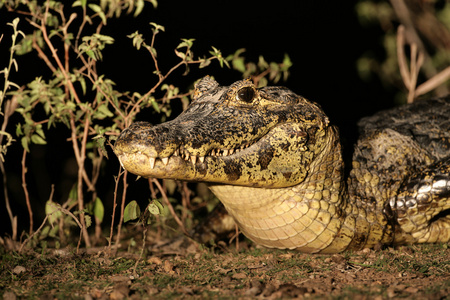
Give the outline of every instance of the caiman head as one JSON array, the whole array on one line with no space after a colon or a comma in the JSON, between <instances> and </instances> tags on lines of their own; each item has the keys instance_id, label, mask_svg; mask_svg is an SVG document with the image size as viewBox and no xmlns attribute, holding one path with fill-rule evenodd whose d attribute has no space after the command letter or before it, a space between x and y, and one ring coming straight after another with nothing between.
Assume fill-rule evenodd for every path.
<instances>
[{"instance_id":1,"label":"caiman head","mask_svg":"<svg viewBox=\"0 0 450 300\"><path fill-rule=\"evenodd\" d=\"M304 179L307 174L310 164L323 149L330 128L328 119L317 104L313 103L283 87L267 87L258 89L250 80L239 81L227 87L223 87L209 77L205 77L196 84L192 102L188 108L174 120L154 126L146 122L136 122L122 132L116 142L114 150L124 168L132 173L144 177L165 178L192 181L200 181L254 187L276 188L296 185Z\"/></svg>"}]
</instances>

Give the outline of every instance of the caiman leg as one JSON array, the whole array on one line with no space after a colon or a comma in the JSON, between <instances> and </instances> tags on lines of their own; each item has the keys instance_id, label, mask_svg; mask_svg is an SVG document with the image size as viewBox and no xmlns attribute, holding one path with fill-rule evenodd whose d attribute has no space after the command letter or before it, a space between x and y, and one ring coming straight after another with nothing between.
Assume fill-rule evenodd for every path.
<instances>
[{"instance_id":1,"label":"caiman leg","mask_svg":"<svg viewBox=\"0 0 450 300\"><path fill-rule=\"evenodd\" d=\"M391 206L396 207L397 217L397 221L404 233L412 235L409 242L422 243L434 243L439 242L444 243L450 241L450 158L449 156L410 177L408 181L401 187L397 200L391 202Z\"/></svg>"}]
</instances>

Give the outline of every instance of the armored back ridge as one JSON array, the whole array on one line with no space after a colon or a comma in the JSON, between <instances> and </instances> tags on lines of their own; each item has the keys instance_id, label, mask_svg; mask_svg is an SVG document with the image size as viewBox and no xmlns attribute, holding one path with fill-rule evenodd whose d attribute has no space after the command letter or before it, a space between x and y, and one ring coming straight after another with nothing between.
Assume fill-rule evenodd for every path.
<instances>
[{"instance_id":1,"label":"armored back ridge","mask_svg":"<svg viewBox=\"0 0 450 300\"><path fill-rule=\"evenodd\" d=\"M244 234L257 243L267 247L295 249L305 252L335 253L350 249L359 249L386 244L437 242L449 242L450 236L450 98L429 100L383 112L360 122L361 138L355 147L353 166L347 181L344 177L342 156L338 130L331 124L319 105L304 98L283 87L267 87L258 89L248 80L239 81L228 87L223 87L209 77L205 77L196 86L192 103L182 114L172 121L153 126L145 122L136 122L123 131L116 142L114 150L124 168L138 176L207 182L212 190L235 220Z\"/></svg>"}]
</instances>

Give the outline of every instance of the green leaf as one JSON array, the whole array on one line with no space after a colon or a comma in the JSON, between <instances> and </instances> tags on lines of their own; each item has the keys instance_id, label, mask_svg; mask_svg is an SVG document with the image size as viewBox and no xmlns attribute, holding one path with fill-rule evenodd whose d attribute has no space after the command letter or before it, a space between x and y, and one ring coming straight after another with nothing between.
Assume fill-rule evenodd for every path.
<instances>
[{"instance_id":1,"label":"green leaf","mask_svg":"<svg viewBox=\"0 0 450 300\"><path fill-rule=\"evenodd\" d=\"M97 145L97 146L105 157L108 158L108 153L105 146L106 138L105 136L101 135L97 135L97 136L93 138Z\"/></svg>"},{"instance_id":2,"label":"green leaf","mask_svg":"<svg viewBox=\"0 0 450 300\"><path fill-rule=\"evenodd\" d=\"M97 219L101 222L103 221L104 215L104 207L102 202L100 198L98 197L94 200L92 212L96 219Z\"/></svg>"},{"instance_id":3,"label":"green leaf","mask_svg":"<svg viewBox=\"0 0 450 300\"><path fill-rule=\"evenodd\" d=\"M153 56L157 57L157 50L153 47L148 46L147 49L151 52Z\"/></svg>"},{"instance_id":4,"label":"green leaf","mask_svg":"<svg viewBox=\"0 0 450 300\"><path fill-rule=\"evenodd\" d=\"M92 10L98 14L101 19L104 25L105 24L106 26L106 16L102 9L99 5L95 4L89 4L88 7L92 9Z\"/></svg>"},{"instance_id":5,"label":"green leaf","mask_svg":"<svg viewBox=\"0 0 450 300\"><path fill-rule=\"evenodd\" d=\"M44 132L42 128L42 124L37 124L35 130L37 135L38 134L41 138L45 139L45 135Z\"/></svg>"},{"instance_id":6,"label":"green leaf","mask_svg":"<svg viewBox=\"0 0 450 300\"><path fill-rule=\"evenodd\" d=\"M199 61L201 61L199 67L200 69L206 67L211 64L211 60L210 59L206 59L204 58Z\"/></svg>"},{"instance_id":7,"label":"green leaf","mask_svg":"<svg viewBox=\"0 0 450 300\"><path fill-rule=\"evenodd\" d=\"M136 3L136 9L134 15L134 17L137 17L142 11L145 5L145 4L144 0L137 0Z\"/></svg>"},{"instance_id":8,"label":"green leaf","mask_svg":"<svg viewBox=\"0 0 450 300\"><path fill-rule=\"evenodd\" d=\"M19 136L23 135L22 127L20 123L19 122L16 126L16 135Z\"/></svg>"},{"instance_id":9,"label":"green leaf","mask_svg":"<svg viewBox=\"0 0 450 300\"><path fill-rule=\"evenodd\" d=\"M181 39L182 41L176 48L178 49L184 47L191 48L193 45L193 41L194 43L195 39Z\"/></svg>"},{"instance_id":10,"label":"green leaf","mask_svg":"<svg viewBox=\"0 0 450 300\"><path fill-rule=\"evenodd\" d=\"M134 220L140 217L141 213L140 208L136 201L134 200L133 200L125 207L124 212L124 222L127 222L131 220Z\"/></svg>"},{"instance_id":11,"label":"green leaf","mask_svg":"<svg viewBox=\"0 0 450 300\"><path fill-rule=\"evenodd\" d=\"M89 228L92 224L92 218L88 215L85 214L84 216L86 228Z\"/></svg>"},{"instance_id":12,"label":"green leaf","mask_svg":"<svg viewBox=\"0 0 450 300\"><path fill-rule=\"evenodd\" d=\"M245 63L245 59L242 57L238 57L232 60L232 65L234 69L242 73L244 73L246 70Z\"/></svg>"},{"instance_id":13,"label":"green leaf","mask_svg":"<svg viewBox=\"0 0 450 300\"><path fill-rule=\"evenodd\" d=\"M113 117L114 115L109 109L107 104L105 102L104 104L99 106L95 112L94 114L95 118L101 120L108 117Z\"/></svg>"},{"instance_id":14,"label":"green leaf","mask_svg":"<svg viewBox=\"0 0 450 300\"><path fill-rule=\"evenodd\" d=\"M157 24L153 22L150 22L150 25L154 27L153 31L155 35L156 34L160 31L164 31L163 32L165 31L165 27L161 25Z\"/></svg>"},{"instance_id":15,"label":"green leaf","mask_svg":"<svg viewBox=\"0 0 450 300\"><path fill-rule=\"evenodd\" d=\"M62 212L59 210L60 206L59 204L54 202L50 200L48 200L45 205L45 212L48 217L49 222L52 224L56 221L62 216Z\"/></svg>"},{"instance_id":16,"label":"green leaf","mask_svg":"<svg viewBox=\"0 0 450 300\"><path fill-rule=\"evenodd\" d=\"M165 210L165 208L161 203L161 202L157 200L153 200L153 202L158 208L160 212L160 214L164 214Z\"/></svg>"},{"instance_id":17,"label":"green leaf","mask_svg":"<svg viewBox=\"0 0 450 300\"><path fill-rule=\"evenodd\" d=\"M94 204L94 216L100 220L100 222L102 222L104 217L104 207L102 202L100 198L97 197Z\"/></svg>"},{"instance_id":18,"label":"green leaf","mask_svg":"<svg viewBox=\"0 0 450 300\"><path fill-rule=\"evenodd\" d=\"M75 182L72 187L70 191L68 197L68 201L67 201L68 206L71 206L76 205L78 198L78 194L77 185Z\"/></svg>"},{"instance_id":19,"label":"green leaf","mask_svg":"<svg viewBox=\"0 0 450 300\"><path fill-rule=\"evenodd\" d=\"M87 94L86 93L86 82L84 77L80 76L78 79L79 82L82 88L83 95Z\"/></svg>"},{"instance_id":20,"label":"green leaf","mask_svg":"<svg viewBox=\"0 0 450 300\"><path fill-rule=\"evenodd\" d=\"M155 98L151 97L150 101L152 106L158 114L159 113L161 112L158 104L155 100Z\"/></svg>"},{"instance_id":21,"label":"green leaf","mask_svg":"<svg viewBox=\"0 0 450 300\"><path fill-rule=\"evenodd\" d=\"M282 72L283 71L287 71L293 64L288 54L285 54L281 67Z\"/></svg>"},{"instance_id":22,"label":"green leaf","mask_svg":"<svg viewBox=\"0 0 450 300\"><path fill-rule=\"evenodd\" d=\"M46 141L40 136L36 134L33 134L31 137L31 142L33 142L35 144L45 145L46 143Z\"/></svg>"},{"instance_id":23,"label":"green leaf","mask_svg":"<svg viewBox=\"0 0 450 300\"><path fill-rule=\"evenodd\" d=\"M144 42L143 36L137 31L133 33L127 36L127 37L132 39L132 43L134 47L138 50L140 50L141 47Z\"/></svg>"},{"instance_id":24,"label":"green leaf","mask_svg":"<svg viewBox=\"0 0 450 300\"><path fill-rule=\"evenodd\" d=\"M81 6L84 8L86 7L87 1L88 0L77 0L76 2L75 0L72 6L72 7Z\"/></svg>"},{"instance_id":25,"label":"green leaf","mask_svg":"<svg viewBox=\"0 0 450 300\"><path fill-rule=\"evenodd\" d=\"M156 204L152 202L153 203L150 203L147 207L148 210L151 214L156 215L160 215L161 213L160 209L159 208Z\"/></svg>"},{"instance_id":26,"label":"green leaf","mask_svg":"<svg viewBox=\"0 0 450 300\"><path fill-rule=\"evenodd\" d=\"M21 144L24 149L28 152L30 151L29 148L29 141L27 137L22 137L21 140Z\"/></svg>"},{"instance_id":27,"label":"green leaf","mask_svg":"<svg viewBox=\"0 0 450 300\"><path fill-rule=\"evenodd\" d=\"M186 58L186 54L182 52L180 52L176 50L175 49L175 54L183 60L187 59Z\"/></svg>"}]
</instances>

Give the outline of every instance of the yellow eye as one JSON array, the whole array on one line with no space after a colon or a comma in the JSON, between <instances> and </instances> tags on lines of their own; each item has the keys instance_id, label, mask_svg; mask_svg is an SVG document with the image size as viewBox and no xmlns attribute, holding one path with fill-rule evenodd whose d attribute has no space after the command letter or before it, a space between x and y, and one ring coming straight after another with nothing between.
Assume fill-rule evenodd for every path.
<instances>
[{"instance_id":1,"label":"yellow eye","mask_svg":"<svg viewBox=\"0 0 450 300\"><path fill-rule=\"evenodd\" d=\"M243 87L237 92L237 96L236 96L238 100L249 103L252 102L253 99L255 95L255 90L251 87Z\"/></svg>"}]
</instances>

